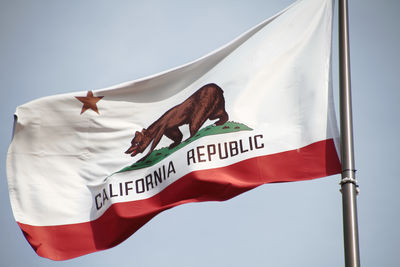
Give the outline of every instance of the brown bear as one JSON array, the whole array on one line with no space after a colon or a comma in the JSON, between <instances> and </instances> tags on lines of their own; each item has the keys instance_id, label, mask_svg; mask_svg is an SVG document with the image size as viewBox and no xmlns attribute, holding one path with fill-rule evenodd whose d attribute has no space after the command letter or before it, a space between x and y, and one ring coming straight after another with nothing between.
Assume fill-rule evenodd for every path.
<instances>
[{"instance_id":1,"label":"brown bear","mask_svg":"<svg viewBox=\"0 0 400 267\"><path fill-rule=\"evenodd\" d=\"M225 101L223 95L223 91L218 85L211 83L200 88L182 103L170 109L166 112L146 129L144 129L140 132L136 131L134 138L132 139L130 148L124 153L131 154L132 157L139 153L141 153L152 143L150 151L142 158L138 161L144 161L152 152L158 144L162 137L164 135L174 141L168 148L172 148L180 144L183 137L182 133L178 127L189 123L190 138L194 136L207 119L213 120L220 119L214 124L221 125L228 121L228 115L225 109Z\"/></svg>"}]
</instances>

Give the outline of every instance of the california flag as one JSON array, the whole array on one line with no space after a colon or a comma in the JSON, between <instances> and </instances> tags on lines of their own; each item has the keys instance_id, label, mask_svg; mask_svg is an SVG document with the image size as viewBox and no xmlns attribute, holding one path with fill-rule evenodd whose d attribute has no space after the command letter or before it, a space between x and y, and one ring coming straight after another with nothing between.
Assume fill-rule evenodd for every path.
<instances>
[{"instance_id":1,"label":"california flag","mask_svg":"<svg viewBox=\"0 0 400 267\"><path fill-rule=\"evenodd\" d=\"M265 183L297 181L329 176L340 172L340 164L335 144L338 134L333 107L330 77L331 54L332 0L300 0L278 14L256 26L225 46L193 62L153 76L102 89L86 89L78 92L41 98L16 108L14 133L7 157L7 175L13 213L26 238L38 255L55 260L64 260L115 246L127 238L160 212L178 205L191 202L226 200Z\"/></svg>"}]
</instances>

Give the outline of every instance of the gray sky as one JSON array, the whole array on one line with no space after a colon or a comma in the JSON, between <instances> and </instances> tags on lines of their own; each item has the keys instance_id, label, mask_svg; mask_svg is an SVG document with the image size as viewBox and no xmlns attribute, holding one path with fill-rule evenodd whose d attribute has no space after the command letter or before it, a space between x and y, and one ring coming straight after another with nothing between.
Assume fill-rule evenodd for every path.
<instances>
[{"instance_id":1,"label":"gray sky","mask_svg":"<svg viewBox=\"0 0 400 267\"><path fill-rule=\"evenodd\" d=\"M338 175L311 181L281 184L267 184L228 201L188 204L171 209L158 215L127 240L115 248L63 262L55 262L37 256L24 238L12 215L5 172L5 160L12 133L13 114L17 106L39 97L69 92L99 89L159 72L189 62L214 50L265 19L291 4L294 0L205 0L201 1L181 0L112 1L100 0L61 1L47 0L0 0L0 119L1 123L0 184L0 266L38 266L175 266L344 266L342 227L341 198ZM400 230L400 203L398 167L400 146L399 136L400 94L398 79L400 57L399 48L400 2L396 0L350 0L350 32L356 167L361 193L358 198L358 209L362 266L399 266ZM337 103L337 8L335 6L333 65L335 96Z\"/></svg>"}]
</instances>

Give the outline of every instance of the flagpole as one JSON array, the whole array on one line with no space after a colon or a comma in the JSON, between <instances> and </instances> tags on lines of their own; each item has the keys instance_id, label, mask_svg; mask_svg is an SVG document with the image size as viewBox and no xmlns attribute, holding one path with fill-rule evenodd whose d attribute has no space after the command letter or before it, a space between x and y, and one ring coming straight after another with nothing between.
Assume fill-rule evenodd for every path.
<instances>
[{"instance_id":1,"label":"flagpole","mask_svg":"<svg viewBox=\"0 0 400 267\"><path fill-rule=\"evenodd\" d=\"M355 178L354 150L353 139L352 113L351 100L351 90L349 48L348 15L348 0L339 0L339 16L338 20L339 24L339 68L340 90L340 122L341 144L341 154L342 172L341 185L343 212L343 219L345 263L345 267L360 267L359 246L356 197L357 193L357 186Z\"/></svg>"}]
</instances>

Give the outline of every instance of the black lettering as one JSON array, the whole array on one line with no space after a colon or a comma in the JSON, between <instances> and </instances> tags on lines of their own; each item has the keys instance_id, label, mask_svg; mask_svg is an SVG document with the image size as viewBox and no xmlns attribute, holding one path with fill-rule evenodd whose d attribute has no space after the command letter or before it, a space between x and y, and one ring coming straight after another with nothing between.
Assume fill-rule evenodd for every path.
<instances>
[{"instance_id":1,"label":"black lettering","mask_svg":"<svg viewBox=\"0 0 400 267\"><path fill-rule=\"evenodd\" d=\"M122 183L119 183L120 195L121 197L123 194L123 188Z\"/></svg>"},{"instance_id":2,"label":"black lettering","mask_svg":"<svg viewBox=\"0 0 400 267\"><path fill-rule=\"evenodd\" d=\"M172 161L169 162L168 171L168 175L167 175L169 178L170 174L171 173L176 173L174 166Z\"/></svg>"},{"instance_id":3,"label":"black lettering","mask_svg":"<svg viewBox=\"0 0 400 267\"><path fill-rule=\"evenodd\" d=\"M221 147L221 143L218 143L218 147L219 157L221 159L226 159L228 156L227 144L225 141L224 145L225 151L225 156L222 155Z\"/></svg>"},{"instance_id":4,"label":"black lettering","mask_svg":"<svg viewBox=\"0 0 400 267\"><path fill-rule=\"evenodd\" d=\"M143 193L145 191L144 180L142 177L141 179L139 179L135 181L136 189L136 193Z\"/></svg>"},{"instance_id":5,"label":"black lettering","mask_svg":"<svg viewBox=\"0 0 400 267\"><path fill-rule=\"evenodd\" d=\"M256 135L255 137L254 135L255 148L257 149L264 148L264 144L263 143L259 144L257 140L257 138L263 138L263 135Z\"/></svg>"},{"instance_id":6,"label":"black lettering","mask_svg":"<svg viewBox=\"0 0 400 267\"><path fill-rule=\"evenodd\" d=\"M162 183L162 179L161 168L159 168L157 173L157 171L154 171L154 178L155 186L157 186L159 181L159 183ZM164 180L165 178L165 168L163 164L164 172Z\"/></svg>"},{"instance_id":7,"label":"black lettering","mask_svg":"<svg viewBox=\"0 0 400 267\"><path fill-rule=\"evenodd\" d=\"M145 177L146 183L146 189L147 191L151 189L154 188L153 182L152 180L152 176L153 175L149 174ZM151 185L151 188L150 187Z\"/></svg>"},{"instance_id":8,"label":"black lettering","mask_svg":"<svg viewBox=\"0 0 400 267\"><path fill-rule=\"evenodd\" d=\"M187 154L187 164L190 165L190 160L192 159L194 164L195 163L196 163L194 152L194 150L192 149L188 151Z\"/></svg>"},{"instance_id":9,"label":"black lettering","mask_svg":"<svg viewBox=\"0 0 400 267\"><path fill-rule=\"evenodd\" d=\"M102 200L103 204L102 202L103 206L105 202L107 200L109 200L109 199L106 192L105 187L103 190L103 195L102 193L103 198Z\"/></svg>"},{"instance_id":10,"label":"black lettering","mask_svg":"<svg viewBox=\"0 0 400 267\"><path fill-rule=\"evenodd\" d=\"M204 146L198 146L197 149L198 162L206 162L206 160L201 158L203 156L205 156L205 154L200 152L201 151L199 150L204 148Z\"/></svg>"},{"instance_id":11,"label":"black lettering","mask_svg":"<svg viewBox=\"0 0 400 267\"><path fill-rule=\"evenodd\" d=\"M110 198L118 196L119 195L113 195L112 185L110 182L109 186Z\"/></svg>"},{"instance_id":12,"label":"black lettering","mask_svg":"<svg viewBox=\"0 0 400 267\"><path fill-rule=\"evenodd\" d=\"M211 161L211 156L216 154L216 149L215 144L209 144L211 145L207 145L207 148L208 160Z\"/></svg>"},{"instance_id":13,"label":"black lettering","mask_svg":"<svg viewBox=\"0 0 400 267\"><path fill-rule=\"evenodd\" d=\"M130 190L134 189L132 187L128 187L129 184L133 183L133 181L127 181L129 182L125 182L125 195L128 195L129 190Z\"/></svg>"},{"instance_id":14,"label":"black lettering","mask_svg":"<svg viewBox=\"0 0 400 267\"><path fill-rule=\"evenodd\" d=\"M101 198L101 193L97 194L95 197L95 201L97 210L100 210L98 209L102 208L102 203L100 203L98 202L98 198Z\"/></svg>"},{"instance_id":15,"label":"black lettering","mask_svg":"<svg viewBox=\"0 0 400 267\"><path fill-rule=\"evenodd\" d=\"M163 170L163 175L165 181L166 179L165 166L165 165L162 166Z\"/></svg>"},{"instance_id":16,"label":"black lettering","mask_svg":"<svg viewBox=\"0 0 400 267\"><path fill-rule=\"evenodd\" d=\"M243 142L241 138L239 141L240 151L240 153L244 153L250 151L248 149L244 150L243 147Z\"/></svg>"},{"instance_id":17,"label":"black lettering","mask_svg":"<svg viewBox=\"0 0 400 267\"><path fill-rule=\"evenodd\" d=\"M230 153L232 157L238 155L239 151L238 153L238 146L236 141L232 141L230 142L229 143Z\"/></svg>"}]
</instances>

